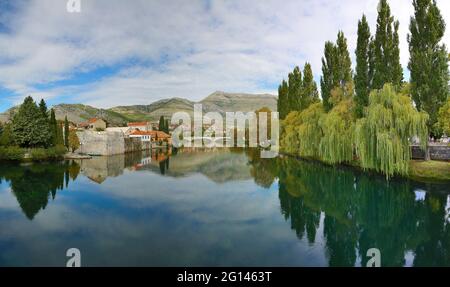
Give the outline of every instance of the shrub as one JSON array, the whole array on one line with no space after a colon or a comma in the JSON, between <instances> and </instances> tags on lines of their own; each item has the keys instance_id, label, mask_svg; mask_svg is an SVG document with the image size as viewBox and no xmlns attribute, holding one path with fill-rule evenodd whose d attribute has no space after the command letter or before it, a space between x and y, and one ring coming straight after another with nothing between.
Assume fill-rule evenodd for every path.
<instances>
[{"instance_id":1,"label":"shrub","mask_svg":"<svg viewBox=\"0 0 450 287\"><path fill-rule=\"evenodd\" d=\"M19 147L0 147L0 160L7 160L18 161L23 159L25 154L25 150Z\"/></svg>"},{"instance_id":2,"label":"shrub","mask_svg":"<svg viewBox=\"0 0 450 287\"><path fill-rule=\"evenodd\" d=\"M54 160L62 159L64 155L67 151L65 147L63 146L57 145L59 146L49 148L47 149L40 148L32 149L30 153L31 154L31 158L33 161Z\"/></svg>"},{"instance_id":3,"label":"shrub","mask_svg":"<svg viewBox=\"0 0 450 287\"><path fill-rule=\"evenodd\" d=\"M36 149L32 149L30 153L32 161L39 161L46 160L48 157L47 151L45 149L41 148L34 148Z\"/></svg>"}]
</instances>

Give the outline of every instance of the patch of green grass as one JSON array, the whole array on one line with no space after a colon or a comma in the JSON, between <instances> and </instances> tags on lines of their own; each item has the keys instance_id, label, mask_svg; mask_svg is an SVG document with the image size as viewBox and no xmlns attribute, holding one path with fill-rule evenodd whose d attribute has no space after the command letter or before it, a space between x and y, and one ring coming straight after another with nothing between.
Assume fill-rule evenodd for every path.
<instances>
[{"instance_id":1,"label":"patch of green grass","mask_svg":"<svg viewBox=\"0 0 450 287\"><path fill-rule=\"evenodd\" d=\"M410 177L414 179L424 180L441 181L450 181L450 162L434 161L420 161L412 160L410 163Z\"/></svg>"}]
</instances>

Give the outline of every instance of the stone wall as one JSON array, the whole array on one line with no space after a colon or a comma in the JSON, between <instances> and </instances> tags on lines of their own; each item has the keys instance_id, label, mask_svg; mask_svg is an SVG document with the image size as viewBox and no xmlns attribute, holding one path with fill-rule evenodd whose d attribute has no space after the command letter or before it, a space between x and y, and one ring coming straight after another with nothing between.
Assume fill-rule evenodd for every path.
<instances>
[{"instance_id":1,"label":"stone wall","mask_svg":"<svg viewBox=\"0 0 450 287\"><path fill-rule=\"evenodd\" d=\"M437 160L446 161L450 160L450 147L448 146L441 146L435 145L437 146L431 146L429 147L430 157L432 160ZM412 158L415 159L425 159L425 151L421 150L419 146L412 146Z\"/></svg>"},{"instance_id":2,"label":"stone wall","mask_svg":"<svg viewBox=\"0 0 450 287\"><path fill-rule=\"evenodd\" d=\"M123 133L119 132L114 132L106 131L102 132L90 131L89 130L77 132L81 144L79 149L77 151L78 153L92 155L111 155L122 154L151 148L151 146L147 144L142 144L140 139L136 138L127 138L123 136Z\"/></svg>"}]
</instances>

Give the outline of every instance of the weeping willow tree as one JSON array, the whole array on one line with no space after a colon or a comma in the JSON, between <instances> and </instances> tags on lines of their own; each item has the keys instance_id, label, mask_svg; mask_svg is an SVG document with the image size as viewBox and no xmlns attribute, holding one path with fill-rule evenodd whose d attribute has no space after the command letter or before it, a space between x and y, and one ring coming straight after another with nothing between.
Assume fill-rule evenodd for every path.
<instances>
[{"instance_id":1,"label":"weeping willow tree","mask_svg":"<svg viewBox=\"0 0 450 287\"><path fill-rule=\"evenodd\" d=\"M283 121L281 126L282 128L281 133L280 146L282 152L293 155L298 155L299 147L299 137L296 129L301 123L300 112L294 111L289 113Z\"/></svg>"},{"instance_id":2,"label":"weeping willow tree","mask_svg":"<svg viewBox=\"0 0 450 287\"><path fill-rule=\"evenodd\" d=\"M300 125L296 129L298 134L299 142L299 154L302 156L315 158L319 157L319 146L322 136L323 136L322 131L319 125L320 119L325 113L322 103L317 103L312 105L300 114Z\"/></svg>"},{"instance_id":3,"label":"weeping willow tree","mask_svg":"<svg viewBox=\"0 0 450 287\"><path fill-rule=\"evenodd\" d=\"M409 170L409 161L411 158L410 142L413 137L419 137L423 150L426 146L428 130L426 124L429 116L423 112L418 112L414 107L411 100L408 96L396 93L394 89L391 85L387 84L380 90L373 91L370 95L365 117L357 121L355 129L355 140L356 152L364 169L372 169L385 174L387 178L391 177L395 174L407 175Z\"/></svg>"},{"instance_id":4,"label":"weeping willow tree","mask_svg":"<svg viewBox=\"0 0 450 287\"><path fill-rule=\"evenodd\" d=\"M345 162L350 162L353 158L353 143L354 119L353 108L354 104L353 100L354 96L354 86L352 81L351 81L342 86L335 87L331 92L331 96L329 100L333 107L331 111L322 117L319 123L324 135L320 141L320 156L322 160L328 163L333 164Z\"/></svg>"},{"instance_id":5,"label":"weeping willow tree","mask_svg":"<svg viewBox=\"0 0 450 287\"><path fill-rule=\"evenodd\" d=\"M353 102L351 98L349 98L341 101L327 114L320 119L320 126L323 132L323 136L320 141L320 156L324 162L332 164L352 161L353 157L353 141L354 123L352 115L353 106Z\"/></svg>"},{"instance_id":6,"label":"weeping willow tree","mask_svg":"<svg viewBox=\"0 0 450 287\"><path fill-rule=\"evenodd\" d=\"M311 105L301 112L291 112L282 123L283 129L281 139L281 143L282 151L291 154L299 155L304 157L319 158L319 145L323 135L319 123L320 119L325 113L322 103L316 103Z\"/></svg>"}]
</instances>

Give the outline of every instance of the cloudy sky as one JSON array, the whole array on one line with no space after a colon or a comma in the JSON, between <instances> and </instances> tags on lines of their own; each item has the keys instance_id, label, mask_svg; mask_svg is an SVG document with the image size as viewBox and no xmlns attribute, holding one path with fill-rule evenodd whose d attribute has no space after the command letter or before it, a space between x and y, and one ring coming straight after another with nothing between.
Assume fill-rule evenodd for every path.
<instances>
[{"instance_id":1,"label":"cloudy sky","mask_svg":"<svg viewBox=\"0 0 450 287\"><path fill-rule=\"evenodd\" d=\"M117 105L146 104L166 97L182 97L197 101L217 90L232 92L266 92L275 94L279 83L295 65L303 66L305 61L310 61L317 81L320 77L321 59L325 40L335 40L339 28L348 36L350 52L353 58L356 41L357 22L363 12L367 15L373 32L375 28L377 0L295 0L289 1L249 0L221 1L199 0L162 1L138 0L127 1L115 0L81 0L81 13L69 13L66 8L67 0L0 0L0 112L22 101L25 96L31 95L36 99L44 98L51 104L64 103L83 103L105 108ZM393 15L400 21L402 65L406 67L408 56L406 37L410 16L413 12L411 0L390 0ZM450 23L450 0L437 0L447 24ZM447 31L444 41L449 47L450 35Z\"/></svg>"}]
</instances>

